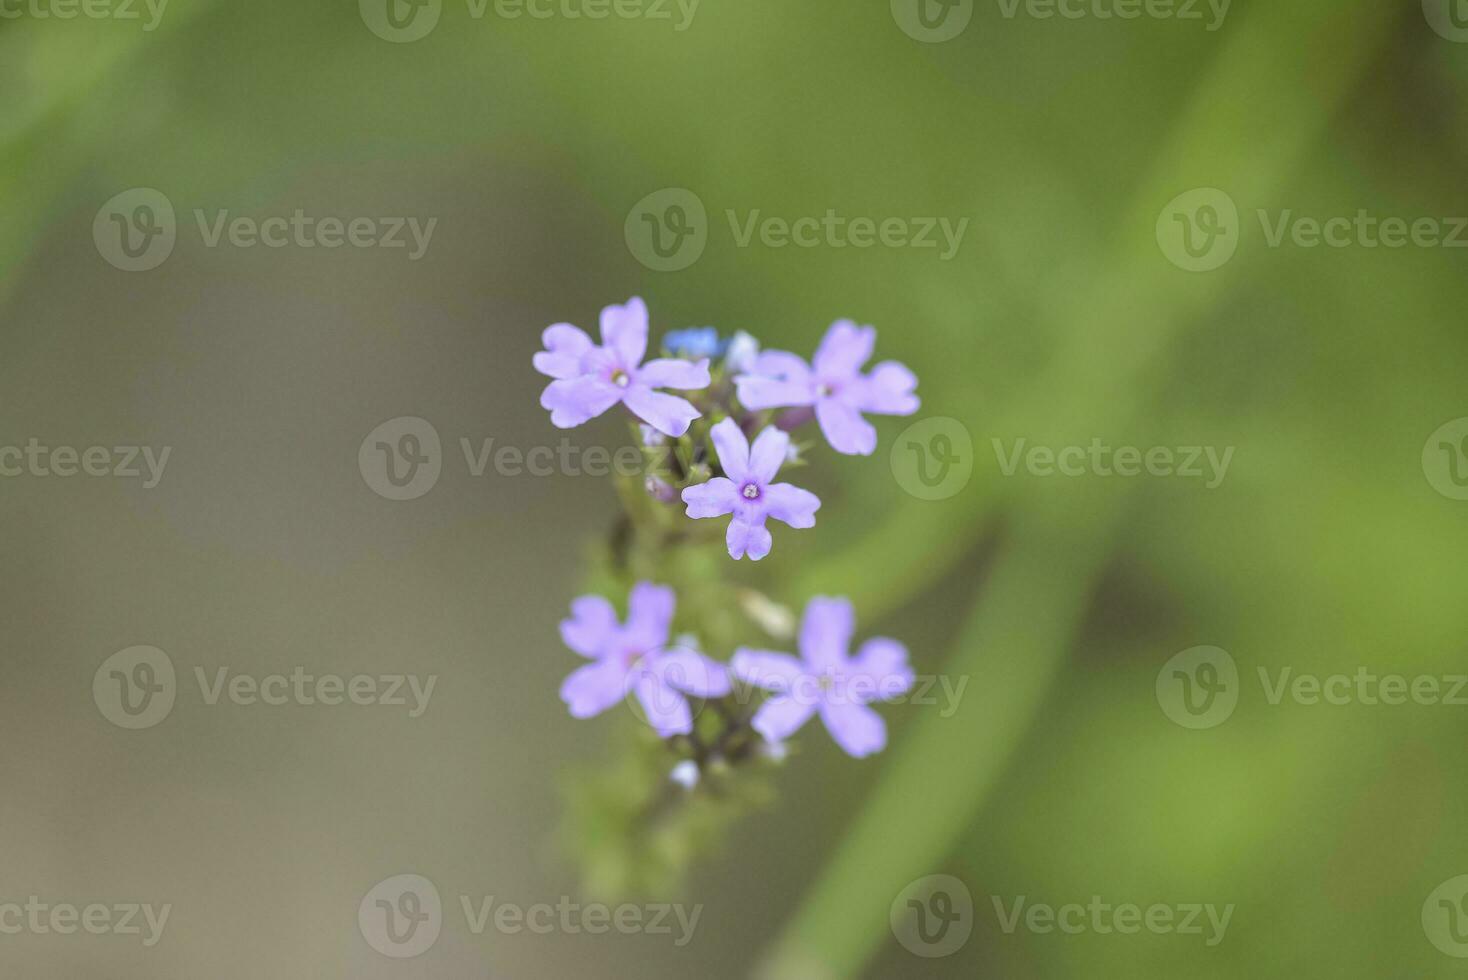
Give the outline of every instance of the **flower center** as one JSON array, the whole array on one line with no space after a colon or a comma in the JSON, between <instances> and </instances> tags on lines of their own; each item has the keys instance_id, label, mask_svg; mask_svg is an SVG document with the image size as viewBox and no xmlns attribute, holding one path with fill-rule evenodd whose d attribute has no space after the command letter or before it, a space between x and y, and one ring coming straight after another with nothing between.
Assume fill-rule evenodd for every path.
<instances>
[{"instance_id":1,"label":"flower center","mask_svg":"<svg viewBox=\"0 0 1468 980\"><path fill-rule=\"evenodd\" d=\"M611 379L612 383L619 387L627 387L630 383L630 376L623 370L617 369L612 372Z\"/></svg>"},{"instance_id":2,"label":"flower center","mask_svg":"<svg viewBox=\"0 0 1468 980\"><path fill-rule=\"evenodd\" d=\"M755 483L751 482L744 485L741 491L742 496L746 499L751 500L759 499L761 492L759 486Z\"/></svg>"},{"instance_id":3,"label":"flower center","mask_svg":"<svg viewBox=\"0 0 1468 980\"><path fill-rule=\"evenodd\" d=\"M835 385L829 382L820 382L817 387L816 392L819 397L830 397L836 393L836 389Z\"/></svg>"},{"instance_id":4,"label":"flower center","mask_svg":"<svg viewBox=\"0 0 1468 980\"><path fill-rule=\"evenodd\" d=\"M634 650L628 650L623 653L623 657L625 668L629 671L639 666L645 655L644 651Z\"/></svg>"}]
</instances>

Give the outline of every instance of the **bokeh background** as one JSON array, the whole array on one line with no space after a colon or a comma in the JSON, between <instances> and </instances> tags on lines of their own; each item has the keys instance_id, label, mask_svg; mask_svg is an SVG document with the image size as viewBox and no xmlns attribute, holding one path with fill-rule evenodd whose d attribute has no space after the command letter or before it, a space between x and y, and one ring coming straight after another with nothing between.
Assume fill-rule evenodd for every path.
<instances>
[{"instance_id":1,"label":"bokeh background","mask_svg":"<svg viewBox=\"0 0 1468 980\"><path fill-rule=\"evenodd\" d=\"M977 2L963 31L939 44L909 34L886 2L703 0L690 18L508 18L445 0L436 28L408 44L382 39L354 4L172 0L154 31L123 20L0 19L0 444L172 446L163 481L20 476L0 481L6 547L0 697L0 901L172 903L162 943L117 936L0 935L0 974L38 978L715 976L1254 977L1455 977L1464 967L1429 941L1421 909L1438 884L1468 871L1465 706L1269 704L1256 672L1444 674L1465 671L1463 543L1468 504L1438 491L1422 448L1437 427L1466 415L1463 254L1446 248L1270 247L1254 214L1467 216L1468 47L1432 28L1433 3L1237 0L1218 29L1174 18L1042 18ZM826 501L817 531L780 534L770 560L734 573L785 602L839 592L857 600L862 633L903 637L920 671L969 680L959 712L891 706L889 750L855 762L813 727L781 777L777 803L745 820L677 897L704 906L695 937L470 934L456 906L460 894L527 904L580 897L577 870L556 838L564 772L606 760L629 717L573 722L555 695L574 660L555 629L618 505L605 479L470 476L457 441L556 445L529 364L542 328L636 294L648 299L656 331L708 323L806 354L839 315L878 326L880 351L917 371L925 416L955 418L972 438L972 477L961 493L933 502L906 493L888 454L910 420L884 419L872 458L821 457L804 473ZM203 704L191 670L261 673L436 673L430 710ZM205 247L192 214L290 215L438 218L430 250ZM737 246L724 213L819 217L830 207L847 216L969 219L960 250ZM1236 905L1225 939L1211 948L1202 936L1005 933L993 907L1027 901ZM1003 476L991 444L1234 447L1226 479ZM358 934L356 905L376 881L406 871L432 878L449 908L441 939L416 960L382 958ZM165 649L185 679L172 715L146 731L118 729L92 703L92 675L110 654L138 643ZM426 497L397 503L371 492L357 466L358 444L384 419L428 418L444 440L443 476ZM92 236L99 207L137 186L161 190L179 213L177 246L159 268L133 274L105 262ZM1204 643L1227 649L1240 668L1238 708L1222 725L1189 731L1163 713L1155 683L1169 657ZM910 881L941 872L972 892L973 935L948 958L915 957L889 928L889 906ZM1239 206L1237 254L1212 272L1182 271L1158 245L1157 217L1177 194L1220 188ZM667 187L689 189L708 207L708 247L683 270L649 270L623 235L636 202ZM620 445L623 425L609 419L571 434L578 445Z\"/></svg>"}]
</instances>

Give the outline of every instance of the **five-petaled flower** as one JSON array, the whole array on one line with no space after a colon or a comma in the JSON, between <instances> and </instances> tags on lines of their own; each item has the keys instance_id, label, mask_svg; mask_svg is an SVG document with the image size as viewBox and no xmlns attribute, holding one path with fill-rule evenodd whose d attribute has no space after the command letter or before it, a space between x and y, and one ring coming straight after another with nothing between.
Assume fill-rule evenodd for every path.
<instances>
[{"instance_id":1,"label":"five-petaled flower","mask_svg":"<svg viewBox=\"0 0 1468 980\"><path fill-rule=\"evenodd\" d=\"M881 750L886 744L885 721L869 706L870 702L898 697L910 688L914 680L904 645L890 638L872 638L862 645L854 658L848 655L855 625L851 603L843 598L814 597L805 608L798 640L801 659L784 653L738 648L731 661L732 672L744 682L773 692L752 717L752 727L771 743L780 744L818 711L833 739L851 756L860 758Z\"/></svg>"},{"instance_id":2,"label":"five-petaled flower","mask_svg":"<svg viewBox=\"0 0 1468 980\"><path fill-rule=\"evenodd\" d=\"M685 694L703 698L727 696L731 688L726 668L694 651L668 647L669 631L675 607L673 589L640 581L630 592L626 625L619 623L611 602L595 594L577 598L571 603L572 617L561 622L561 636L568 647L593 661L568 675L559 694L575 718L597 715L621 700L629 691L634 694L648 721L661 737L692 732L692 713Z\"/></svg>"},{"instance_id":3,"label":"five-petaled flower","mask_svg":"<svg viewBox=\"0 0 1468 980\"><path fill-rule=\"evenodd\" d=\"M698 391L711 383L707 357L695 362L674 358L655 359L642 364L648 342L648 311L641 298L633 297L624 306L610 305L600 313L601 346L597 346L583 330L564 322L549 326L542 335L546 350L535 354L533 364L538 371L554 379L541 394L541 406L550 410L552 423L561 428L573 428L599 416L619 402L654 428L673 437L681 437L700 413L688 400L653 390L659 387Z\"/></svg>"},{"instance_id":4,"label":"five-petaled flower","mask_svg":"<svg viewBox=\"0 0 1468 980\"><path fill-rule=\"evenodd\" d=\"M859 326L849 320L838 320L828 329L809 366L800 356L784 351L766 351L757 357L752 371L735 377L740 402L750 410L785 407L813 408L819 426L832 447L843 454L871 455L877 446L877 431L861 414L910 415L918 410L921 401L913 392L918 380L907 367L896 361L879 362L868 375L860 370L873 354L876 332L872 326Z\"/></svg>"},{"instance_id":5,"label":"five-petaled flower","mask_svg":"<svg viewBox=\"0 0 1468 980\"><path fill-rule=\"evenodd\" d=\"M735 560L747 555L752 560L760 560L769 553L772 543L771 534L765 526L766 517L772 517L794 528L813 527L820 501L813 493L786 483L772 483L787 455L789 435L774 427L767 427L756 438L752 447L738 424L728 417L712 428L711 435L724 475L686 488L681 492L689 518L708 518L732 514L725 539L729 553Z\"/></svg>"}]
</instances>

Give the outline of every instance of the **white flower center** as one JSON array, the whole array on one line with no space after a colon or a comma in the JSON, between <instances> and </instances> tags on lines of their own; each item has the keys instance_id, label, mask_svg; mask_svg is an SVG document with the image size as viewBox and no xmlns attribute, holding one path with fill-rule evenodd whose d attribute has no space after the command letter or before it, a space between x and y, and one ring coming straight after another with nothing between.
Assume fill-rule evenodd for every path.
<instances>
[{"instance_id":1,"label":"white flower center","mask_svg":"<svg viewBox=\"0 0 1468 980\"><path fill-rule=\"evenodd\" d=\"M741 493L743 497L750 500L758 499L760 495L760 488L756 484L751 482L743 486Z\"/></svg>"},{"instance_id":2,"label":"white flower center","mask_svg":"<svg viewBox=\"0 0 1468 980\"><path fill-rule=\"evenodd\" d=\"M627 387L630 383L630 377L625 371L618 369L613 372L611 379L612 383L619 387Z\"/></svg>"}]
</instances>

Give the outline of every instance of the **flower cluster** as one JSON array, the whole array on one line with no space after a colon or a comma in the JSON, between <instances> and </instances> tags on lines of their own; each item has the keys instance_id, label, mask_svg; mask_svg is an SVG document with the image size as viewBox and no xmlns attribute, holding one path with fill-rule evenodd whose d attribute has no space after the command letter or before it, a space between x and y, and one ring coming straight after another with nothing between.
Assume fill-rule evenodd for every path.
<instances>
[{"instance_id":1,"label":"flower cluster","mask_svg":"<svg viewBox=\"0 0 1468 980\"><path fill-rule=\"evenodd\" d=\"M600 314L600 346L582 329L564 322L543 331L544 350L534 355L534 368L551 378L540 399L557 428L577 427L621 403L638 420L641 443L655 447L667 439L686 439L694 423L712 411L719 419L707 431L714 452L689 444L683 458L688 465L675 475L688 518L731 517L725 540L731 557L759 560L768 555L773 541L765 523L769 517L795 528L812 528L820 501L815 495L787 483L772 482L792 454L789 432L813 417L831 447L843 454L870 455L876 450L877 432L863 415L909 415L917 411L916 378L903 364L886 360L864 374L863 367L874 353L876 330L843 319L832 324L809 363L793 352L759 350L756 340L742 332L725 343L711 327L672 331L663 340L664 356L644 362L649 340L648 310L636 296L623 305L606 306ZM734 385L715 384L709 360L723 356L721 369ZM657 496L677 487L654 473L648 487ZM704 395L701 404L658 388ZM778 408L786 411L772 423L769 415Z\"/></svg>"},{"instance_id":2,"label":"flower cluster","mask_svg":"<svg viewBox=\"0 0 1468 980\"><path fill-rule=\"evenodd\" d=\"M914 374L897 361L883 361L866 370L875 350L876 330L843 319L832 324L809 361L787 351L765 350L746 332L723 338L713 326L669 331L651 359L646 304L635 298L601 310L598 341L567 322L547 327L533 366L551 379L540 399L555 426L573 428L623 405L648 461L642 485L627 503L619 539L642 532L654 543L644 548L622 619L608 598L591 594L575 599L560 632L565 645L589 661L567 676L559 694L575 718L588 718L625 701L682 757L670 774L674 784L691 789L711 766L726 766L750 757L782 759L786 742L816 714L839 747L853 757L866 757L886 746L886 724L870 705L904 695L914 682L904 645L887 637L868 640L853 653L854 613L847 599L818 597L807 603L795 637L790 613L763 596L718 582L690 581L676 552L709 541L696 522L727 517L722 540L730 558L760 561L773 549L770 519L794 529L813 528L822 501L810 491L778 479L782 469L806 462L791 435L811 421L834 451L869 456L877 447L877 433L867 415L912 415L919 407ZM749 643L754 625L766 636L795 639L798 656ZM727 620L730 606L741 605L749 616L744 634L717 631L711 620ZM702 652L708 638L731 653L724 663ZM707 725L699 709L715 706Z\"/></svg>"}]
</instances>

